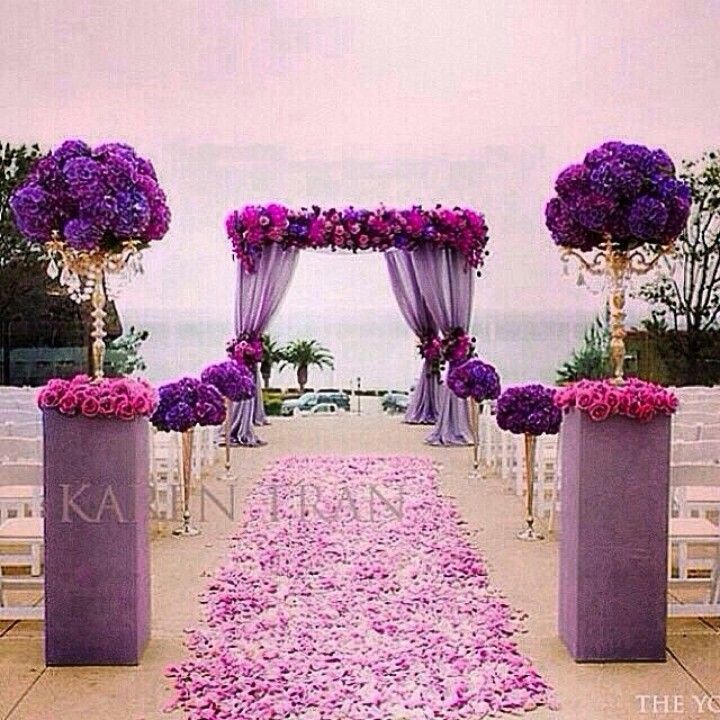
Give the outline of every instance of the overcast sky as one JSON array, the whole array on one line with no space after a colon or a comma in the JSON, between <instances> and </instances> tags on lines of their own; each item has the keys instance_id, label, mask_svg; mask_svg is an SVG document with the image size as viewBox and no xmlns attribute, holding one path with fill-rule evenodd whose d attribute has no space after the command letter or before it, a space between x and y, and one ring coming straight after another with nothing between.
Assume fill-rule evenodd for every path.
<instances>
[{"instance_id":1,"label":"overcast sky","mask_svg":"<svg viewBox=\"0 0 720 720\"><path fill-rule=\"evenodd\" d=\"M557 171L603 140L618 138L664 147L677 159L720 144L720 3L712 1L506 0L344 0L321 2L249 0L114 0L107 2L4 0L0 30L0 139L53 146L70 135L91 141L125 140L154 161L174 213L170 234L146 255L146 275L125 291L120 307L155 311L175 307L185 313L228 313L232 301L233 265L222 223L227 210L245 203L275 200L291 204L460 203L485 211L491 232L491 256L477 292L476 308L592 308L600 301L562 278L557 254L543 226L543 209ZM393 303L381 258L343 259L307 251L302 259L284 312L379 312Z\"/></svg>"}]
</instances>

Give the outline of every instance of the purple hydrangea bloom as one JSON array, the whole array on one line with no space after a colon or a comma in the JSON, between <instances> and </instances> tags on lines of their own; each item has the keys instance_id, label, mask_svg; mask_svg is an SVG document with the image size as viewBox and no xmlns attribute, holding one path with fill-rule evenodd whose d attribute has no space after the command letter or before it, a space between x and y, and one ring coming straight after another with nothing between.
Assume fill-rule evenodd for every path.
<instances>
[{"instance_id":1,"label":"purple hydrangea bloom","mask_svg":"<svg viewBox=\"0 0 720 720\"><path fill-rule=\"evenodd\" d=\"M77 250L91 250L98 246L101 236L101 231L97 226L87 220L76 218L67 222L64 229L64 235L66 243Z\"/></svg>"},{"instance_id":2,"label":"purple hydrangea bloom","mask_svg":"<svg viewBox=\"0 0 720 720\"><path fill-rule=\"evenodd\" d=\"M549 434L556 434L559 430L562 419L562 415L560 409L554 405L555 389L538 384L530 384L506 389L498 399L496 410L496 421L500 428L516 434L530 434L534 435Z\"/></svg>"},{"instance_id":3,"label":"purple hydrangea bloom","mask_svg":"<svg viewBox=\"0 0 720 720\"><path fill-rule=\"evenodd\" d=\"M555 188L558 196L567 202L572 202L579 195L586 193L588 188L587 183L589 175L587 167L581 164L576 164L568 167L559 174L555 184Z\"/></svg>"},{"instance_id":4,"label":"purple hydrangea bloom","mask_svg":"<svg viewBox=\"0 0 720 720\"><path fill-rule=\"evenodd\" d=\"M252 374L247 367L233 360L229 360L206 367L201 374L201 381L217 388L222 396L236 402L254 397L256 390L255 382Z\"/></svg>"},{"instance_id":5,"label":"purple hydrangea bloom","mask_svg":"<svg viewBox=\"0 0 720 720\"><path fill-rule=\"evenodd\" d=\"M161 239L169 229L170 213L165 195L158 184L154 168L149 161L138 156L132 147L118 143L109 143L93 149L79 139L65 142L53 153L38 160L31 169L25 182L13 193L11 204L18 230L30 240L48 241L55 232L72 247L87 249L115 249L118 240L133 239L142 244Z\"/></svg>"},{"instance_id":6,"label":"purple hydrangea bloom","mask_svg":"<svg viewBox=\"0 0 720 720\"><path fill-rule=\"evenodd\" d=\"M494 367L474 357L461 364L453 366L448 374L447 380L448 388L457 396L464 399L470 397L479 402L491 399L496 399L500 393L500 378Z\"/></svg>"},{"instance_id":7,"label":"purple hydrangea bloom","mask_svg":"<svg viewBox=\"0 0 720 720\"><path fill-rule=\"evenodd\" d=\"M552 198L546 206L546 224L556 244L565 247L570 247L582 250L590 250L594 245L593 233L580 225L572 216L569 207L558 198Z\"/></svg>"},{"instance_id":8,"label":"purple hydrangea bloom","mask_svg":"<svg viewBox=\"0 0 720 720\"><path fill-rule=\"evenodd\" d=\"M55 218L52 196L39 185L33 183L24 185L14 192L10 200L10 205L15 217L16 223L20 232L31 240L46 241L50 239L51 233Z\"/></svg>"},{"instance_id":9,"label":"purple hydrangea bloom","mask_svg":"<svg viewBox=\"0 0 720 720\"><path fill-rule=\"evenodd\" d=\"M197 419L193 407L182 401L177 403L168 409L164 417L165 421L164 423L168 430L179 432L185 432L197 424Z\"/></svg>"},{"instance_id":10,"label":"purple hydrangea bloom","mask_svg":"<svg viewBox=\"0 0 720 720\"><path fill-rule=\"evenodd\" d=\"M667 209L661 200L648 196L642 196L633 203L628 216L628 226L633 235L646 241L658 241L662 239L664 230L669 214Z\"/></svg>"}]
</instances>

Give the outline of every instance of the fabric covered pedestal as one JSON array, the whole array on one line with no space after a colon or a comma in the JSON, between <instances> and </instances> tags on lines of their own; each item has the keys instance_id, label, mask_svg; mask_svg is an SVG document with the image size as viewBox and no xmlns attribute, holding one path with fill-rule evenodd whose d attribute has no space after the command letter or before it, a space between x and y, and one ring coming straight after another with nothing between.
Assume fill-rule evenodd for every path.
<instances>
[{"instance_id":1,"label":"fabric covered pedestal","mask_svg":"<svg viewBox=\"0 0 720 720\"><path fill-rule=\"evenodd\" d=\"M138 663L150 633L150 573L148 528L149 512L149 424L145 418L128 421L100 418L66 417L53 410L44 410L44 427L46 664L51 665L132 665Z\"/></svg>"},{"instance_id":2,"label":"fabric covered pedestal","mask_svg":"<svg viewBox=\"0 0 720 720\"><path fill-rule=\"evenodd\" d=\"M564 418L561 433L561 522L559 588L559 634L575 661L665 661L668 509L670 442L670 417L660 416L645 424L623 417L615 416L601 422L592 421L586 414L573 408Z\"/></svg>"}]
</instances>

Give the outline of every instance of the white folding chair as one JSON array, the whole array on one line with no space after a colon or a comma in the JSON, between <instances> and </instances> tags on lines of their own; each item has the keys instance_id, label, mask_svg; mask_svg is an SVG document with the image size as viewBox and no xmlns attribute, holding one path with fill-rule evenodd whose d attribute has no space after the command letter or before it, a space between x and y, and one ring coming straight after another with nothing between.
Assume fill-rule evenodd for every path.
<instances>
[{"instance_id":1,"label":"white folding chair","mask_svg":"<svg viewBox=\"0 0 720 720\"><path fill-rule=\"evenodd\" d=\"M0 425L0 435L7 436L36 438L42 436L42 426L40 418L31 422L6 422Z\"/></svg>"},{"instance_id":2,"label":"white folding chair","mask_svg":"<svg viewBox=\"0 0 720 720\"><path fill-rule=\"evenodd\" d=\"M712 424L720 422L720 413L704 412L691 411L685 412L678 410L675 416L675 422L679 424Z\"/></svg>"},{"instance_id":3,"label":"white folding chair","mask_svg":"<svg viewBox=\"0 0 720 720\"><path fill-rule=\"evenodd\" d=\"M0 462L10 462L20 460L27 460L42 461L42 438L10 437L0 437Z\"/></svg>"},{"instance_id":4,"label":"white folding chair","mask_svg":"<svg viewBox=\"0 0 720 720\"><path fill-rule=\"evenodd\" d=\"M720 440L720 423L713 423L699 426L700 430L700 435L699 439L704 440Z\"/></svg>"},{"instance_id":5,"label":"white folding chair","mask_svg":"<svg viewBox=\"0 0 720 720\"><path fill-rule=\"evenodd\" d=\"M17 462L0 463L0 487L12 485L41 485L43 481L43 467L42 463L34 461L27 461L23 462L15 461Z\"/></svg>"},{"instance_id":6,"label":"white folding chair","mask_svg":"<svg viewBox=\"0 0 720 720\"><path fill-rule=\"evenodd\" d=\"M166 433L153 431L151 435L152 441L150 483L151 481L151 507L156 517L169 519L175 516L175 499L179 496L178 491L180 480L179 464L181 461L179 445L179 435L175 433Z\"/></svg>"},{"instance_id":7,"label":"white folding chair","mask_svg":"<svg viewBox=\"0 0 720 720\"><path fill-rule=\"evenodd\" d=\"M703 439L701 436L703 427L709 427L697 423L693 424L673 423L672 426L671 433L672 441L694 441Z\"/></svg>"},{"instance_id":8,"label":"white folding chair","mask_svg":"<svg viewBox=\"0 0 720 720\"><path fill-rule=\"evenodd\" d=\"M42 562L42 551L44 539L43 520L39 517L31 518L13 518L0 524L0 547L5 548L0 554L0 620L23 620L28 619L43 620L44 606L8 605L6 592L16 590L34 590L42 592L44 585ZM9 574L4 571L10 568L28 570L26 574Z\"/></svg>"},{"instance_id":9,"label":"white folding chair","mask_svg":"<svg viewBox=\"0 0 720 720\"><path fill-rule=\"evenodd\" d=\"M696 441L676 441L672 443L671 450L671 464L677 464L698 463L705 464L720 463L720 441L712 440L698 440Z\"/></svg>"}]
</instances>

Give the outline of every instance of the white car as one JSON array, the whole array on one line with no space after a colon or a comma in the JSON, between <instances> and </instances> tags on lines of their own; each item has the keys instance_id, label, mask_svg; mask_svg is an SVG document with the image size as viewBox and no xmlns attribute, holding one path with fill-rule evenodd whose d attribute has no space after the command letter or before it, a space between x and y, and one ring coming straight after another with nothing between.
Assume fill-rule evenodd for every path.
<instances>
[{"instance_id":1,"label":"white car","mask_svg":"<svg viewBox=\"0 0 720 720\"><path fill-rule=\"evenodd\" d=\"M338 415L338 406L333 403L318 403L310 408L309 410L301 410L298 408L295 409L295 414L299 416L313 416L330 417Z\"/></svg>"}]
</instances>

